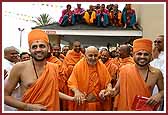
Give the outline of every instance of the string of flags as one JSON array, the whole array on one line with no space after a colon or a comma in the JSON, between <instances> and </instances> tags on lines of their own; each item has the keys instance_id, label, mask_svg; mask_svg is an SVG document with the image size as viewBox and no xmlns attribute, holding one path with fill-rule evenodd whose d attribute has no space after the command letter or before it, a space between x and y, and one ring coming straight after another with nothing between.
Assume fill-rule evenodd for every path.
<instances>
[{"instance_id":1,"label":"string of flags","mask_svg":"<svg viewBox=\"0 0 168 115\"><path fill-rule=\"evenodd\" d=\"M44 3L40 3L42 4L37 3L33 3L32 6L41 6L55 8L61 8L62 9L67 7L64 5L65 6L61 5L54 4ZM76 7L72 7L72 9L74 8Z\"/></svg>"},{"instance_id":2,"label":"string of flags","mask_svg":"<svg viewBox=\"0 0 168 115\"><path fill-rule=\"evenodd\" d=\"M26 14L13 12L11 11L4 11L4 14L2 15L9 17L13 17L20 20L27 21L31 21L35 19L36 17L35 16L31 16Z\"/></svg>"},{"instance_id":3,"label":"string of flags","mask_svg":"<svg viewBox=\"0 0 168 115\"><path fill-rule=\"evenodd\" d=\"M25 21L31 21L36 19L36 17L35 16L31 16L26 14L16 12L10 11L5 10L3 15L6 16L11 17L15 17L17 19ZM44 8L42 7L47 7L59 9L63 9L67 7L63 5L58 4L60 5L56 4L53 4L49 3L51 4L47 3L32 3L32 6L37 7ZM75 7L72 7L73 10Z\"/></svg>"}]
</instances>

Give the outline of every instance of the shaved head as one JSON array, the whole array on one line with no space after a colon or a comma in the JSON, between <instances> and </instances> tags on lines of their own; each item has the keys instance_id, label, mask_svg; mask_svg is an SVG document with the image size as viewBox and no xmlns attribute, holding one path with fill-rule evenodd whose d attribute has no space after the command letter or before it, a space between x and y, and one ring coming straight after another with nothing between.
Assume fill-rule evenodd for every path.
<instances>
[{"instance_id":1,"label":"shaved head","mask_svg":"<svg viewBox=\"0 0 168 115\"><path fill-rule=\"evenodd\" d=\"M81 46L81 45L79 41L74 41L73 44L73 50L78 53L79 53L81 49L80 50Z\"/></svg>"},{"instance_id":2,"label":"shaved head","mask_svg":"<svg viewBox=\"0 0 168 115\"><path fill-rule=\"evenodd\" d=\"M130 53L130 47L128 45L124 44L122 46L121 44L119 48L120 58L124 58L129 57Z\"/></svg>"},{"instance_id":3,"label":"shaved head","mask_svg":"<svg viewBox=\"0 0 168 115\"><path fill-rule=\"evenodd\" d=\"M85 52L87 63L88 61L88 64L93 66L94 64L95 66L98 60L98 49L94 46L88 46L90 47L86 48L86 52Z\"/></svg>"},{"instance_id":4,"label":"shaved head","mask_svg":"<svg viewBox=\"0 0 168 115\"><path fill-rule=\"evenodd\" d=\"M94 46L88 46L90 47L86 48L85 54L92 51L97 51L98 53L98 49Z\"/></svg>"}]
</instances>

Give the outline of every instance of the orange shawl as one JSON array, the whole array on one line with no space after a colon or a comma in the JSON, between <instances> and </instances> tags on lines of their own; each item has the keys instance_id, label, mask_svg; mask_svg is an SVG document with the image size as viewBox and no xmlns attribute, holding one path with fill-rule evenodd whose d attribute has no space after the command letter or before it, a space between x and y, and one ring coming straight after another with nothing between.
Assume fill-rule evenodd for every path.
<instances>
[{"instance_id":1,"label":"orange shawl","mask_svg":"<svg viewBox=\"0 0 168 115\"><path fill-rule=\"evenodd\" d=\"M113 78L116 74L118 69L117 65L113 64L113 60L110 58L105 64L105 65L107 68L110 74L112 79L113 79Z\"/></svg>"},{"instance_id":2,"label":"orange shawl","mask_svg":"<svg viewBox=\"0 0 168 115\"><path fill-rule=\"evenodd\" d=\"M55 63L61 66L62 64L62 63L58 58L54 56L49 56L51 57L47 58L47 61L53 63Z\"/></svg>"},{"instance_id":3,"label":"orange shawl","mask_svg":"<svg viewBox=\"0 0 168 115\"><path fill-rule=\"evenodd\" d=\"M78 53L73 50L69 50L67 53L66 57L64 59L63 63L67 68L67 70L63 70L67 72L66 73L67 78L69 78L70 74L71 75L73 68L78 61L83 57L83 55L80 51L80 53Z\"/></svg>"},{"instance_id":4,"label":"orange shawl","mask_svg":"<svg viewBox=\"0 0 168 115\"><path fill-rule=\"evenodd\" d=\"M113 63L113 59L109 58L109 59L105 64L106 68L107 66L108 71L110 74L112 80L111 81L112 86L114 87L117 81L116 78L117 80L117 76L118 66L117 65ZM114 101L114 98L108 97L107 98L106 107L105 105L106 110L112 110Z\"/></svg>"},{"instance_id":5,"label":"orange shawl","mask_svg":"<svg viewBox=\"0 0 168 115\"><path fill-rule=\"evenodd\" d=\"M113 58L111 58L112 63L116 65L117 65L118 68L120 63L119 62L119 58L117 57Z\"/></svg>"},{"instance_id":6,"label":"orange shawl","mask_svg":"<svg viewBox=\"0 0 168 115\"><path fill-rule=\"evenodd\" d=\"M62 54L61 53L59 57L63 60L64 60L65 56Z\"/></svg>"},{"instance_id":7,"label":"orange shawl","mask_svg":"<svg viewBox=\"0 0 168 115\"><path fill-rule=\"evenodd\" d=\"M73 88L78 88L82 93L86 92L86 94L92 93L88 91L92 87L88 86L88 85L90 81L89 80L89 68L87 63L86 58L84 58L82 59L76 64L70 77L68 80L68 87L72 89ZM102 62L98 61L96 65L97 75L97 76L99 79L99 81L98 81L100 85L99 84L99 89L96 89L97 87L91 92L95 94L94 90L98 91L99 92L101 91L99 90L105 89L108 83L110 83L111 79L108 71L105 66ZM84 106L82 107L77 106L79 107L77 108L82 108L82 110L91 110L90 108L92 108L92 110L97 110L98 109L94 106L98 103L97 102L93 102L91 103L85 102L85 104L79 106ZM98 95L96 95L97 97L98 99ZM93 77L95 76L90 76ZM96 85L95 83L94 85Z\"/></svg>"},{"instance_id":8,"label":"orange shawl","mask_svg":"<svg viewBox=\"0 0 168 115\"><path fill-rule=\"evenodd\" d=\"M121 68L127 64L134 64L134 61L132 57L129 57L125 58L121 59L123 58L119 58L118 63L118 68L119 68L117 72L117 78L119 75L118 76L119 73ZM114 107L115 111L117 109L119 98L118 94L115 98Z\"/></svg>"},{"instance_id":9,"label":"orange shawl","mask_svg":"<svg viewBox=\"0 0 168 115\"><path fill-rule=\"evenodd\" d=\"M78 53L73 50L69 50L67 53L67 54L64 60L66 61L64 62L68 65L70 65L74 66L83 56L84 55L80 52L81 53Z\"/></svg>"},{"instance_id":10,"label":"orange shawl","mask_svg":"<svg viewBox=\"0 0 168 115\"><path fill-rule=\"evenodd\" d=\"M123 59L121 58L119 58L120 67L121 67L127 64L134 64L135 63L132 57L128 57Z\"/></svg>"},{"instance_id":11,"label":"orange shawl","mask_svg":"<svg viewBox=\"0 0 168 115\"><path fill-rule=\"evenodd\" d=\"M48 108L46 109L49 111L56 111L60 110L59 107L59 100L58 79L57 81L58 74L57 69L58 71L58 66L56 66L53 64L48 62L46 65L44 72L42 74L37 80L24 94L22 98L22 101L26 103L35 104L41 104Z\"/></svg>"},{"instance_id":12,"label":"orange shawl","mask_svg":"<svg viewBox=\"0 0 168 115\"><path fill-rule=\"evenodd\" d=\"M134 97L137 95L148 97L151 95L150 92L149 88L146 84L145 82L140 75L135 65L136 64L131 64L133 65L127 65L122 68L119 75L120 77L120 90L118 110L120 111L124 110L128 111L126 110L131 110L131 107L134 100Z\"/></svg>"}]
</instances>

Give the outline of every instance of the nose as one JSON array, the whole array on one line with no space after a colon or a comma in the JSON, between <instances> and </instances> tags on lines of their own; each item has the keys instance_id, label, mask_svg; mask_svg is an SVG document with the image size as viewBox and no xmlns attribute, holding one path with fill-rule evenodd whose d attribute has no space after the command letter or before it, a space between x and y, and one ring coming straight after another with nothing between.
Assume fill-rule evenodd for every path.
<instances>
[{"instance_id":1,"label":"nose","mask_svg":"<svg viewBox=\"0 0 168 115\"><path fill-rule=\"evenodd\" d=\"M95 56L90 57L94 60L98 57L96 56Z\"/></svg>"},{"instance_id":2,"label":"nose","mask_svg":"<svg viewBox=\"0 0 168 115\"><path fill-rule=\"evenodd\" d=\"M41 49L42 48L38 47L37 46L36 51L41 51Z\"/></svg>"},{"instance_id":3,"label":"nose","mask_svg":"<svg viewBox=\"0 0 168 115\"><path fill-rule=\"evenodd\" d=\"M143 54L139 57L144 58L146 56Z\"/></svg>"}]
</instances>

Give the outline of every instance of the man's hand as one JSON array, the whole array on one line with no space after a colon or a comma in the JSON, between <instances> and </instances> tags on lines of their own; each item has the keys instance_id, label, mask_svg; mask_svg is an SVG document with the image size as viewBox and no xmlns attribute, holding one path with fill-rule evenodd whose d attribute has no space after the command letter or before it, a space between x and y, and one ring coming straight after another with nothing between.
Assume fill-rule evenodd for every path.
<instances>
[{"instance_id":1,"label":"man's hand","mask_svg":"<svg viewBox=\"0 0 168 115\"><path fill-rule=\"evenodd\" d=\"M118 93L116 92L116 88L113 88L110 92L111 97L115 97Z\"/></svg>"},{"instance_id":2,"label":"man's hand","mask_svg":"<svg viewBox=\"0 0 168 115\"><path fill-rule=\"evenodd\" d=\"M96 97L93 93L89 93L91 94L87 95L86 100L89 102L95 102L96 101Z\"/></svg>"},{"instance_id":3,"label":"man's hand","mask_svg":"<svg viewBox=\"0 0 168 115\"><path fill-rule=\"evenodd\" d=\"M102 100L105 100L105 94L106 90L104 89L100 91L99 96Z\"/></svg>"},{"instance_id":4,"label":"man's hand","mask_svg":"<svg viewBox=\"0 0 168 115\"><path fill-rule=\"evenodd\" d=\"M47 108L44 106L40 104L26 104L25 108L24 109L24 110L29 111L47 111Z\"/></svg>"},{"instance_id":5,"label":"man's hand","mask_svg":"<svg viewBox=\"0 0 168 115\"><path fill-rule=\"evenodd\" d=\"M160 102L161 100L161 95L159 93L155 95L150 97L146 103L149 105L154 105Z\"/></svg>"},{"instance_id":6,"label":"man's hand","mask_svg":"<svg viewBox=\"0 0 168 115\"><path fill-rule=\"evenodd\" d=\"M78 90L74 92L76 93L75 94L74 99L79 105L85 103L83 102L87 99L85 99L86 94L84 94Z\"/></svg>"}]
</instances>

